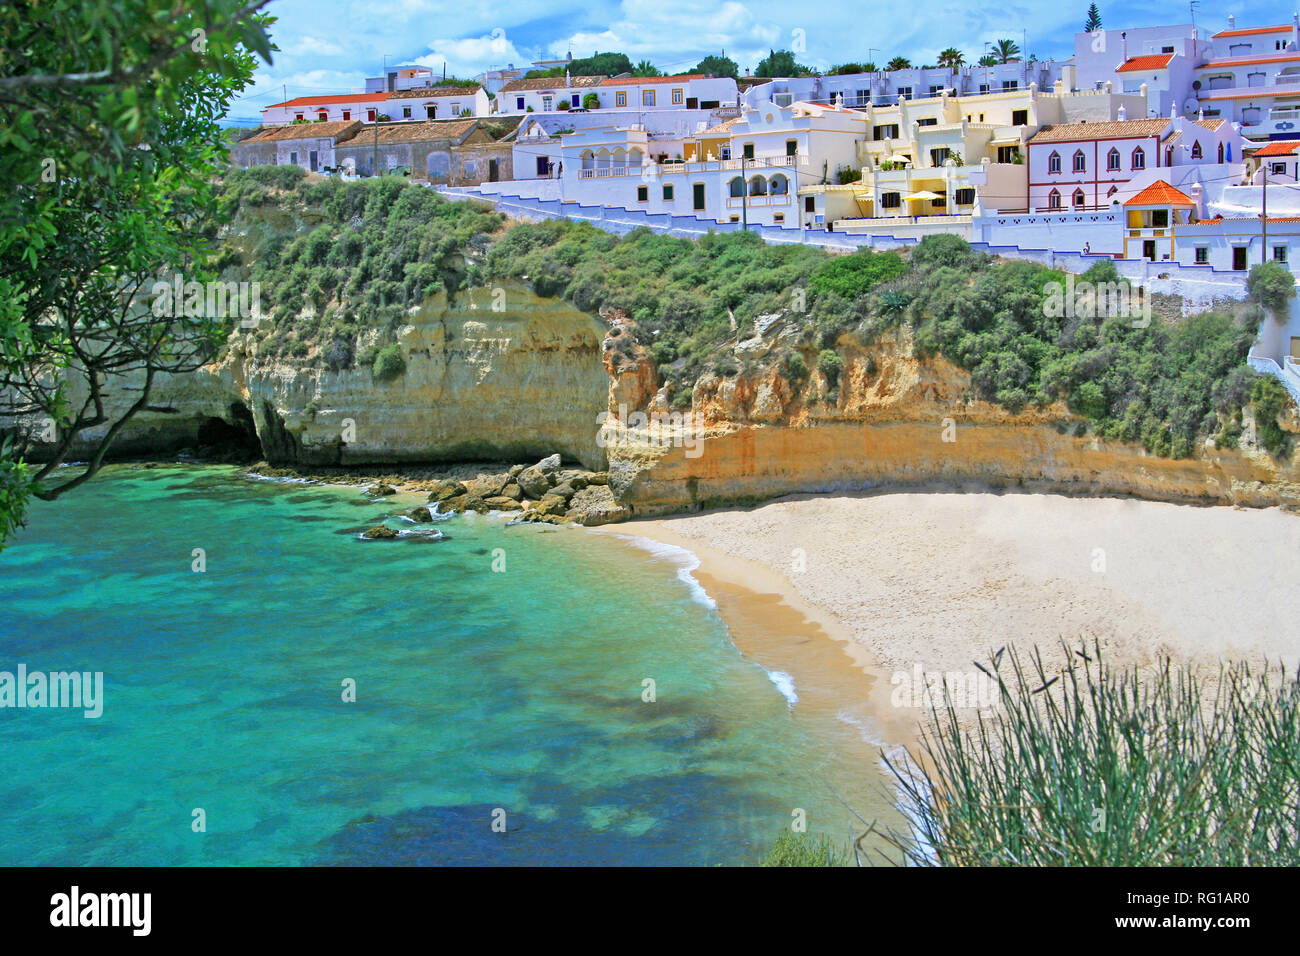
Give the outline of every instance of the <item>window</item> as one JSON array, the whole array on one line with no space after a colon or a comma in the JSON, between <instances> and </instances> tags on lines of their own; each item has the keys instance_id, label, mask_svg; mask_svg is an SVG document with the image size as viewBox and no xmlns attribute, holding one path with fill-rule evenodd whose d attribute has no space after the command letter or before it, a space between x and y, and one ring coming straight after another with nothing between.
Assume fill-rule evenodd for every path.
<instances>
[{"instance_id":1,"label":"window","mask_svg":"<svg viewBox=\"0 0 1300 956\"><path fill-rule=\"evenodd\" d=\"M1167 168L1174 164L1174 148L1170 146L1165 149L1164 162Z\"/></svg>"},{"instance_id":2,"label":"window","mask_svg":"<svg viewBox=\"0 0 1300 956\"><path fill-rule=\"evenodd\" d=\"M901 207L901 194L897 192L886 192L881 194L881 207L885 209L892 209Z\"/></svg>"},{"instance_id":3,"label":"window","mask_svg":"<svg viewBox=\"0 0 1300 956\"><path fill-rule=\"evenodd\" d=\"M941 94L944 88L942 85L931 85L929 88L929 92L930 96L937 96Z\"/></svg>"},{"instance_id":4,"label":"window","mask_svg":"<svg viewBox=\"0 0 1300 956\"><path fill-rule=\"evenodd\" d=\"M1273 262L1284 263L1288 262L1288 247L1284 245L1273 246L1272 251Z\"/></svg>"},{"instance_id":5,"label":"window","mask_svg":"<svg viewBox=\"0 0 1300 956\"><path fill-rule=\"evenodd\" d=\"M946 147L941 148L935 148L930 150L931 164L935 167L942 167L950 155L950 149Z\"/></svg>"},{"instance_id":6,"label":"window","mask_svg":"<svg viewBox=\"0 0 1300 956\"><path fill-rule=\"evenodd\" d=\"M525 109L525 96L516 96L516 108L521 111Z\"/></svg>"},{"instance_id":7,"label":"window","mask_svg":"<svg viewBox=\"0 0 1300 956\"><path fill-rule=\"evenodd\" d=\"M342 120L346 121L350 120L350 110L342 110Z\"/></svg>"},{"instance_id":8,"label":"window","mask_svg":"<svg viewBox=\"0 0 1300 956\"><path fill-rule=\"evenodd\" d=\"M319 110L317 114L317 121L327 121L327 111L323 110Z\"/></svg>"},{"instance_id":9,"label":"window","mask_svg":"<svg viewBox=\"0 0 1300 956\"><path fill-rule=\"evenodd\" d=\"M732 215L728 218L731 223L735 223L740 221L740 217L737 215Z\"/></svg>"},{"instance_id":10,"label":"window","mask_svg":"<svg viewBox=\"0 0 1300 956\"><path fill-rule=\"evenodd\" d=\"M815 201L813 196L806 196L804 203L804 211L810 213L815 213Z\"/></svg>"},{"instance_id":11,"label":"window","mask_svg":"<svg viewBox=\"0 0 1300 956\"><path fill-rule=\"evenodd\" d=\"M1121 157L1117 148L1112 148L1107 155L1107 171L1119 171L1121 168Z\"/></svg>"},{"instance_id":12,"label":"window","mask_svg":"<svg viewBox=\"0 0 1300 956\"><path fill-rule=\"evenodd\" d=\"M699 211L705 209L705 183L693 183L693 209Z\"/></svg>"},{"instance_id":13,"label":"window","mask_svg":"<svg viewBox=\"0 0 1300 956\"><path fill-rule=\"evenodd\" d=\"M671 100L673 105L682 105L684 102L684 93L682 89L678 88L674 88L672 91L672 95Z\"/></svg>"},{"instance_id":14,"label":"window","mask_svg":"<svg viewBox=\"0 0 1300 956\"><path fill-rule=\"evenodd\" d=\"M1081 150L1077 150L1073 156L1073 172L1082 172L1086 171L1086 158L1084 154Z\"/></svg>"},{"instance_id":15,"label":"window","mask_svg":"<svg viewBox=\"0 0 1300 956\"><path fill-rule=\"evenodd\" d=\"M367 109L367 120L370 122L375 122L377 117L377 111L374 109Z\"/></svg>"},{"instance_id":16,"label":"window","mask_svg":"<svg viewBox=\"0 0 1300 956\"><path fill-rule=\"evenodd\" d=\"M1218 163L1222 164L1224 161L1224 144L1219 142L1217 154L1218 158Z\"/></svg>"},{"instance_id":17,"label":"window","mask_svg":"<svg viewBox=\"0 0 1300 956\"><path fill-rule=\"evenodd\" d=\"M652 89L642 90L642 105L645 107L655 107L655 91Z\"/></svg>"},{"instance_id":18,"label":"window","mask_svg":"<svg viewBox=\"0 0 1300 956\"><path fill-rule=\"evenodd\" d=\"M937 125L937 118L931 117L917 119L917 126L922 127L933 126Z\"/></svg>"},{"instance_id":19,"label":"window","mask_svg":"<svg viewBox=\"0 0 1300 956\"><path fill-rule=\"evenodd\" d=\"M426 104L426 119L436 119L437 104ZM452 113L455 113L454 108Z\"/></svg>"},{"instance_id":20,"label":"window","mask_svg":"<svg viewBox=\"0 0 1300 956\"><path fill-rule=\"evenodd\" d=\"M1028 124L1028 109L1012 110L1012 125L1019 126ZM981 114L980 121L983 122L983 114Z\"/></svg>"},{"instance_id":21,"label":"window","mask_svg":"<svg viewBox=\"0 0 1300 956\"><path fill-rule=\"evenodd\" d=\"M1284 162L1275 162L1270 164L1270 173L1274 175L1285 175L1286 170L1286 166Z\"/></svg>"},{"instance_id":22,"label":"window","mask_svg":"<svg viewBox=\"0 0 1300 956\"><path fill-rule=\"evenodd\" d=\"M550 162L547 156L536 156L536 174L540 177L548 176L550 173Z\"/></svg>"},{"instance_id":23,"label":"window","mask_svg":"<svg viewBox=\"0 0 1300 956\"><path fill-rule=\"evenodd\" d=\"M875 126L873 130L873 141L879 141L898 138L899 132L899 124L885 124Z\"/></svg>"},{"instance_id":24,"label":"window","mask_svg":"<svg viewBox=\"0 0 1300 956\"><path fill-rule=\"evenodd\" d=\"M551 95L543 95L542 100L542 107L544 112L549 112L553 110L554 100Z\"/></svg>"},{"instance_id":25,"label":"window","mask_svg":"<svg viewBox=\"0 0 1300 956\"><path fill-rule=\"evenodd\" d=\"M289 154L289 163L293 165L297 165L298 161L298 155L296 151L291 151Z\"/></svg>"},{"instance_id":26,"label":"window","mask_svg":"<svg viewBox=\"0 0 1300 956\"><path fill-rule=\"evenodd\" d=\"M1002 83L1002 91L1010 91L1018 89L1018 80L1004 80Z\"/></svg>"},{"instance_id":27,"label":"window","mask_svg":"<svg viewBox=\"0 0 1300 956\"><path fill-rule=\"evenodd\" d=\"M1131 168L1134 170L1145 169L1145 151L1140 147L1133 149Z\"/></svg>"},{"instance_id":28,"label":"window","mask_svg":"<svg viewBox=\"0 0 1300 956\"><path fill-rule=\"evenodd\" d=\"M412 112L411 107L403 107L402 115L404 119L408 119L412 117Z\"/></svg>"},{"instance_id":29,"label":"window","mask_svg":"<svg viewBox=\"0 0 1300 956\"><path fill-rule=\"evenodd\" d=\"M1236 271L1244 271L1247 269L1248 255L1248 249L1244 246L1234 246L1232 250L1232 268Z\"/></svg>"},{"instance_id":30,"label":"window","mask_svg":"<svg viewBox=\"0 0 1300 956\"><path fill-rule=\"evenodd\" d=\"M1058 190L1054 189L1049 193L1048 200L1048 209L1061 209L1061 196Z\"/></svg>"},{"instance_id":31,"label":"window","mask_svg":"<svg viewBox=\"0 0 1300 956\"><path fill-rule=\"evenodd\" d=\"M627 107L627 95L626 91L618 91L616 94L616 107Z\"/></svg>"},{"instance_id":32,"label":"window","mask_svg":"<svg viewBox=\"0 0 1300 956\"><path fill-rule=\"evenodd\" d=\"M1191 159L1198 160L1204 157L1201 145L1199 141L1196 141L1193 145L1191 151Z\"/></svg>"},{"instance_id":33,"label":"window","mask_svg":"<svg viewBox=\"0 0 1300 956\"><path fill-rule=\"evenodd\" d=\"M954 195L955 203L960 206L965 205L973 205L975 201L975 189L972 187L964 187L956 190Z\"/></svg>"},{"instance_id":34,"label":"window","mask_svg":"<svg viewBox=\"0 0 1300 956\"><path fill-rule=\"evenodd\" d=\"M674 198L674 188L673 184L664 184L662 187L662 199L666 202L672 202Z\"/></svg>"},{"instance_id":35,"label":"window","mask_svg":"<svg viewBox=\"0 0 1300 956\"><path fill-rule=\"evenodd\" d=\"M787 140L786 145L786 157L793 157L798 155L798 140Z\"/></svg>"},{"instance_id":36,"label":"window","mask_svg":"<svg viewBox=\"0 0 1300 956\"><path fill-rule=\"evenodd\" d=\"M296 113L295 115L295 119L298 120L303 120L304 118L304 114L302 113Z\"/></svg>"},{"instance_id":37,"label":"window","mask_svg":"<svg viewBox=\"0 0 1300 956\"><path fill-rule=\"evenodd\" d=\"M1080 189L1076 189L1072 196L1072 205L1075 207L1080 207L1084 206L1086 199L1084 192Z\"/></svg>"},{"instance_id":38,"label":"window","mask_svg":"<svg viewBox=\"0 0 1300 956\"><path fill-rule=\"evenodd\" d=\"M909 86L898 88L898 96L905 99L910 99L912 96L913 88Z\"/></svg>"},{"instance_id":39,"label":"window","mask_svg":"<svg viewBox=\"0 0 1300 956\"><path fill-rule=\"evenodd\" d=\"M581 103L581 95L576 93L571 95L571 107L580 107Z\"/></svg>"},{"instance_id":40,"label":"window","mask_svg":"<svg viewBox=\"0 0 1300 956\"><path fill-rule=\"evenodd\" d=\"M1152 210L1152 227L1159 229L1167 228L1169 224L1169 210L1166 209Z\"/></svg>"},{"instance_id":41,"label":"window","mask_svg":"<svg viewBox=\"0 0 1300 956\"><path fill-rule=\"evenodd\" d=\"M1048 173L1061 173L1061 159L1060 154L1054 151L1049 155L1048 166Z\"/></svg>"},{"instance_id":42,"label":"window","mask_svg":"<svg viewBox=\"0 0 1300 956\"><path fill-rule=\"evenodd\" d=\"M987 83L979 84L979 93L983 94L989 92L989 86Z\"/></svg>"},{"instance_id":43,"label":"window","mask_svg":"<svg viewBox=\"0 0 1300 956\"><path fill-rule=\"evenodd\" d=\"M1175 53L1175 48L1171 45L1162 46L1162 54Z\"/></svg>"},{"instance_id":44,"label":"window","mask_svg":"<svg viewBox=\"0 0 1300 956\"><path fill-rule=\"evenodd\" d=\"M742 155L745 160L752 160L754 157L754 143L745 143L743 146L743 150Z\"/></svg>"},{"instance_id":45,"label":"window","mask_svg":"<svg viewBox=\"0 0 1300 956\"><path fill-rule=\"evenodd\" d=\"M774 213L773 217L774 223L784 223L784 213Z\"/></svg>"},{"instance_id":46,"label":"window","mask_svg":"<svg viewBox=\"0 0 1300 956\"><path fill-rule=\"evenodd\" d=\"M719 158L724 161L732 159L731 151L731 147L728 145L720 147Z\"/></svg>"},{"instance_id":47,"label":"window","mask_svg":"<svg viewBox=\"0 0 1300 956\"><path fill-rule=\"evenodd\" d=\"M637 187L637 201L641 203L648 202L648 187L643 185Z\"/></svg>"},{"instance_id":48,"label":"window","mask_svg":"<svg viewBox=\"0 0 1300 956\"><path fill-rule=\"evenodd\" d=\"M1016 162L1020 154L1018 146L998 146L997 162L1004 164L1011 164Z\"/></svg>"},{"instance_id":49,"label":"window","mask_svg":"<svg viewBox=\"0 0 1300 956\"><path fill-rule=\"evenodd\" d=\"M1208 264L1209 260L1209 248L1205 246L1199 246L1195 248L1195 264Z\"/></svg>"}]
</instances>

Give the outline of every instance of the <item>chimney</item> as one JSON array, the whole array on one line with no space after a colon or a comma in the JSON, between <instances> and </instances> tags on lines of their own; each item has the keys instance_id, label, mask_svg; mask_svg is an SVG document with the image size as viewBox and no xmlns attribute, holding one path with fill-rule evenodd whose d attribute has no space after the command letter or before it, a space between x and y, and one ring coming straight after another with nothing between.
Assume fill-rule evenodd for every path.
<instances>
[{"instance_id":1,"label":"chimney","mask_svg":"<svg viewBox=\"0 0 1300 956\"><path fill-rule=\"evenodd\" d=\"M1127 113L1125 105L1121 104L1118 109L1116 115L1117 121L1124 122L1127 118Z\"/></svg>"},{"instance_id":2,"label":"chimney","mask_svg":"<svg viewBox=\"0 0 1300 956\"><path fill-rule=\"evenodd\" d=\"M1229 13L1227 20L1227 28L1231 30L1235 29L1235 16Z\"/></svg>"}]
</instances>

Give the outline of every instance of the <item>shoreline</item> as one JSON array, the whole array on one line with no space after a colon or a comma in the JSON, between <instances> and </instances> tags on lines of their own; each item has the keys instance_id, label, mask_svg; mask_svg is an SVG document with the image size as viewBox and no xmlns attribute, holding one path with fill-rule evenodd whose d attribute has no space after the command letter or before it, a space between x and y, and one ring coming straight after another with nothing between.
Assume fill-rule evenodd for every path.
<instances>
[{"instance_id":1,"label":"shoreline","mask_svg":"<svg viewBox=\"0 0 1300 956\"><path fill-rule=\"evenodd\" d=\"M1048 668L1062 660L1061 638L1072 647L1098 642L1110 668L1147 670L1167 659L1201 673L1207 693L1217 685L1218 663L1237 659L1293 672L1300 663L1300 582L1294 573L1300 551L1300 517L1282 509L1210 508L1136 499L1011 493L889 491L862 495L794 495L753 507L636 520L588 530L628 539L640 538L684 549L699 562L692 574L712 597L739 651L771 671L770 660L784 660L796 686L835 687L846 705L862 708L887 744L912 744L928 712L892 701L893 687L919 667L926 675L957 674L963 680L980 680L975 661L983 663L1000 647L1014 647L1027 666L1031 647L1041 647ZM989 713L972 704L962 717Z\"/></svg>"}]
</instances>

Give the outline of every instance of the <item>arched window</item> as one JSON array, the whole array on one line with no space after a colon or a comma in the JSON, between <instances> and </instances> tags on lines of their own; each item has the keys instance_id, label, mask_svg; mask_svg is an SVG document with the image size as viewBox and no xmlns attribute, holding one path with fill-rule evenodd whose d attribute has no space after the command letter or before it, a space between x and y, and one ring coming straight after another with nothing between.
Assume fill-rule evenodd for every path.
<instances>
[{"instance_id":1,"label":"arched window","mask_svg":"<svg viewBox=\"0 0 1300 956\"><path fill-rule=\"evenodd\" d=\"M1165 166L1170 167L1174 164L1173 160L1174 154L1174 150L1172 146L1166 147L1164 160Z\"/></svg>"},{"instance_id":2,"label":"arched window","mask_svg":"<svg viewBox=\"0 0 1300 956\"><path fill-rule=\"evenodd\" d=\"M1131 166L1132 170L1145 169L1145 151L1140 147L1133 149Z\"/></svg>"},{"instance_id":3,"label":"arched window","mask_svg":"<svg viewBox=\"0 0 1300 956\"><path fill-rule=\"evenodd\" d=\"M1198 160L1203 158L1203 153L1201 145L1199 141L1196 141L1193 145L1191 151L1191 159Z\"/></svg>"},{"instance_id":4,"label":"arched window","mask_svg":"<svg viewBox=\"0 0 1300 956\"><path fill-rule=\"evenodd\" d=\"M1217 161L1221 164L1224 162L1224 145L1221 141L1218 145L1217 155L1218 159Z\"/></svg>"},{"instance_id":5,"label":"arched window","mask_svg":"<svg viewBox=\"0 0 1300 956\"><path fill-rule=\"evenodd\" d=\"M639 167L643 165L644 153L638 148L634 148L629 151L627 161L630 166L635 167Z\"/></svg>"},{"instance_id":6,"label":"arched window","mask_svg":"<svg viewBox=\"0 0 1300 956\"><path fill-rule=\"evenodd\" d=\"M612 164L615 168L620 168L626 166L626 151L621 147L616 147L612 152L611 158Z\"/></svg>"},{"instance_id":7,"label":"arched window","mask_svg":"<svg viewBox=\"0 0 1300 956\"><path fill-rule=\"evenodd\" d=\"M770 181L770 190L772 195L787 195L789 191L788 185L789 183L788 178L782 174L775 174Z\"/></svg>"},{"instance_id":8,"label":"arched window","mask_svg":"<svg viewBox=\"0 0 1300 956\"><path fill-rule=\"evenodd\" d=\"M1121 157L1117 148L1112 148L1107 155L1107 171L1118 171L1121 167Z\"/></svg>"},{"instance_id":9,"label":"arched window","mask_svg":"<svg viewBox=\"0 0 1300 956\"><path fill-rule=\"evenodd\" d=\"M1049 156L1048 167L1049 173L1060 173L1061 169L1061 156L1054 150Z\"/></svg>"},{"instance_id":10,"label":"arched window","mask_svg":"<svg viewBox=\"0 0 1300 956\"><path fill-rule=\"evenodd\" d=\"M1048 194L1048 209L1061 209L1061 196L1058 190L1054 189Z\"/></svg>"},{"instance_id":11,"label":"arched window","mask_svg":"<svg viewBox=\"0 0 1300 956\"><path fill-rule=\"evenodd\" d=\"M1085 195L1082 189L1076 189L1072 196L1072 205L1075 207L1082 207L1085 203Z\"/></svg>"},{"instance_id":12,"label":"arched window","mask_svg":"<svg viewBox=\"0 0 1300 956\"><path fill-rule=\"evenodd\" d=\"M763 196L767 195L767 180L761 175L755 175L750 180L750 194L756 196Z\"/></svg>"},{"instance_id":13,"label":"arched window","mask_svg":"<svg viewBox=\"0 0 1300 956\"><path fill-rule=\"evenodd\" d=\"M1086 171L1086 158L1082 150L1075 151L1073 158L1073 172L1082 172Z\"/></svg>"},{"instance_id":14,"label":"arched window","mask_svg":"<svg viewBox=\"0 0 1300 956\"><path fill-rule=\"evenodd\" d=\"M319 110L317 115L319 121L323 121L327 120L327 111L323 110Z\"/></svg>"},{"instance_id":15,"label":"arched window","mask_svg":"<svg viewBox=\"0 0 1300 956\"><path fill-rule=\"evenodd\" d=\"M600 169L607 169L610 165L610 153L607 149L603 148L596 153L596 166Z\"/></svg>"},{"instance_id":16,"label":"arched window","mask_svg":"<svg viewBox=\"0 0 1300 956\"><path fill-rule=\"evenodd\" d=\"M590 150L584 150L581 155L581 168L586 169L592 169L594 166L594 153Z\"/></svg>"},{"instance_id":17,"label":"arched window","mask_svg":"<svg viewBox=\"0 0 1300 956\"><path fill-rule=\"evenodd\" d=\"M731 179L729 183L729 195L732 197L741 197L745 195L745 182L742 177L736 176Z\"/></svg>"}]
</instances>

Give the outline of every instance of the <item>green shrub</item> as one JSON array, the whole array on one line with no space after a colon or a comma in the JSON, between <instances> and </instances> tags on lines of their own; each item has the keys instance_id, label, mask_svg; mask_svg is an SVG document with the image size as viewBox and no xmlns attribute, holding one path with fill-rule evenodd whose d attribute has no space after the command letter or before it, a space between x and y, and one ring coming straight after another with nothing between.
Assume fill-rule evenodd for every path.
<instances>
[{"instance_id":1,"label":"green shrub","mask_svg":"<svg viewBox=\"0 0 1300 956\"><path fill-rule=\"evenodd\" d=\"M404 374L406 367L399 345L389 344L379 350L374 360L372 368L374 379L379 382L385 382L390 381Z\"/></svg>"},{"instance_id":2,"label":"green shrub","mask_svg":"<svg viewBox=\"0 0 1300 956\"><path fill-rule=\"evenodd\" d=\"M861 250L852 254L833 258L814 272L809 281L809 288L816 294L834 293L850 301L881 283L901 276L908 268L897 252L873 252L869 250Z\"/></svg>"},{"instance_id":3,"label":"green shrub","mask_svg":"<svg viewBox=\"0 0 1300 956\"><path fill-rule=\"evenodd\" d=\"M827 837L812 837L805 833L796 834L789 830L783 830L770 849L762 865L766 867L826 867L847 866L849 862L848 856L834 845Z\"/></svg>"},{"instance_id":4,"label":"green shrub","mask_svg":"<svg viewBox=\"0 0 1300 956\"><path fill-rule=\"evenodd\" d=\"M1287 267L1277 262L1266 262L1252 266L1247 278L1247 285L1251 298L1275 316L1283 316L1288 313L1290 299L1296 296L1295 277Z\"/></svg>"},{"instance_id":5,"label":"green shrub","mask_svg":"<svg viewBox=\"0 0 1300 956\"><path fill-rule=\"evenodd\" d=\"M1254 412L1258 441L1273 455L1283 455L1289 443L1288 436L1277 423L1279 417L1291 401L1290 396L1283 385L1271 376L1260 376L1253 384L1250 395Z\"/></svg>"},{"instance_id":6,"label":"green shrub","mask_svg":"<svg viewBox=\"0 0 1300 956\"><path fill-rule=\"evenodd\" d=\"M911 252L911 262L918 266L945 266L953 268L959 268L971 265L978 261L979 257L965 240L957 236L949 234L934 234L923 238Z\"/></svg>"},{"instance_id":7,"label":"green shrub","mask_svg":"<svg viewBox=\"0 0 1300 956\"><path fill-rule=\"evenodd\" d=\"M826 378L830 387L834 389L837 385L844 366L844 360L838 353L830 349L824 349L819 353L817 361L817 368Z\"/></svg>"},{"instance_id":8,"label":"green shrub","mask_svg":"<svg viewBox=\"0 0 1300 956\"><path fill-rule=\"evenodd\" d=\"M792 351L785 356L784 368L786 376L791 382L800 382L808 378L809 371L804 355L796 351Z\"/></svg>"}]
</instances>

